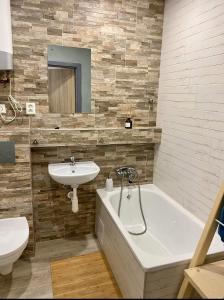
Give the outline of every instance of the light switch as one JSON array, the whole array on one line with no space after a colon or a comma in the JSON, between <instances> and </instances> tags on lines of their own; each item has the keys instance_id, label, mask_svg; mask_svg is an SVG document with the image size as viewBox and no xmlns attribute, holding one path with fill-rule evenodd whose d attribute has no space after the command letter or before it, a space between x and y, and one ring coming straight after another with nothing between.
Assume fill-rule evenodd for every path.
<instances>
[{"instance_id":1,"label":"light switch","mask_svg":"<svg viewBox=\"0 0 224 300\"><path fill-rule=\"evenodd\" d=\"M35 103L26 102L26 114L29 115L35 115L36 113L36 108Z\"/></svg>"}]
</instances>

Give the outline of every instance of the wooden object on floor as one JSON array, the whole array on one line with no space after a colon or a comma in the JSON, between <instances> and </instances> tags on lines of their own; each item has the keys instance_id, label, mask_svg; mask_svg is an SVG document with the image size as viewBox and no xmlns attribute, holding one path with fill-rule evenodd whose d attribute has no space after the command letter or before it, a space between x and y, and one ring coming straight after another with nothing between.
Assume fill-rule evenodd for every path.
<instances>
[{"instance_id":1,"label":"wooden object on floor","mask_svg":"<svg viewBox=\"0 0 224 300\"><path fill-rule=\"evenodd\" d=\"M102 253L98 251L96 252L79 256L57 261L51 263L51 269L53 290L54 298L84 298L95 299L100 298L104 299L115 298L122 298L122 296L111 271Z\"/></svg>"},{"instance_id":2,"label":"wooden object on floor","mask_svg":"<svg viewBox=\"0 0 224 300\"><path fill-rule=\"evenodd\" d=\"M203 298L209 298L209 299L213 298L217 299L218 298L224 298L224 260L220 261L205 265L198 267L192 268L185 271L185 275L194 288Z\"/></svg>"},{"instance_id":3,"label":"wooden object on floor","mask_svg":"<svg viewBox=\"0 0 224 300\"><path fill-rule=\"evenodd\" d=\"M209 216L203 231L195 252L190 264L189 269L184 271L187 276L185 277L177 297L179 299L185 298L190 298L194 287L197 292L198 292L201 297L209 298L209 296L199 292L205 289L200 285L207 280L207 277L205 276L206 272L201 272L200 280L197 281L197 283L194 283L195 277L195 273L196 271L191 268L194 268L203 265L205 261L207 254L209 248L217 228L218 224L216 221L220 216L221 210L224 205L224 183L223 183L218 193L212 210ZM216 276L214 272L213 277L214 283L212 287L214 294L217 288L215 282L215 278ZM216 279L220 278L220 274L218 274ZM221 298L224 298L224 292L223 294ZM198 268L195 269L198 270Z\"/></svg>"}]
</instances>

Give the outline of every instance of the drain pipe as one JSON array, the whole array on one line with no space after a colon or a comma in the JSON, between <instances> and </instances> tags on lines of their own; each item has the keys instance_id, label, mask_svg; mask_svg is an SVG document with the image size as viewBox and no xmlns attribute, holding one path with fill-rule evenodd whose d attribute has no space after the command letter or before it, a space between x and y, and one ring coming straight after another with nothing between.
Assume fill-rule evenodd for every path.
<instances>
[{"instance_id":1,"label":"drain pipe","mask_svg":"<svg viewBox=\"0 0 224 300\"><path fill-rule=\"evenodd\" d=\"M69 199L71 199L72 205L72 209L73 213L77 213L79 211L78 202L77 191L77 187L73 187L73 190L69 192L67 196L68 196Z\"/></svg>"}]
</instances>

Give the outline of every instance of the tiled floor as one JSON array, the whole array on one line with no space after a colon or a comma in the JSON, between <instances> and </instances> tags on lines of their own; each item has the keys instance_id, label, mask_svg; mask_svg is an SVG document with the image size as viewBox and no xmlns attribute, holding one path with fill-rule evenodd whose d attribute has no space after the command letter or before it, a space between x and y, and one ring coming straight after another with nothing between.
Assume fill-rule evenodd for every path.
<instances>
[{"instance_id":1,"label":"tiled floor","mask_svg":"<svg viewBox=\"0 0 224 300\"><path fill-rule=\"evenodd\" d=\"M78 255L85 254L97 251L99 248L96 240L91 234L79 239L60 239L37 243L35 258L27 259L21 259L14 264L13 273L7 276L0 276L0 298L53 298L50 268L50 262L59 259L67 258Z\"/></svg>"}]
</instances>

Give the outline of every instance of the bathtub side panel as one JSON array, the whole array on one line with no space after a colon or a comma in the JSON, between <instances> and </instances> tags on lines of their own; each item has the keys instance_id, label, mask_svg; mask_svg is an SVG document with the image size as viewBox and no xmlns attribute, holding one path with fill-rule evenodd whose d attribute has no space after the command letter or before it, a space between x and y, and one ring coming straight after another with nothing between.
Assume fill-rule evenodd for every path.
<instances>
[{"instance_id":1,"label":"bathtub side panel","mask_svg":"<svg viewBox=\"0 0 224 300\"><path fill-rule=\"evenodd\" d=\"M173 267L167 268L153 272L147 272L146 275L145 285L144 298L155 298L170 299L168 298L175 299L176 297L183 279L184 270L188 267L189 263L190 262L186 263L183 263Z\"/></svg>"},{"instance_id":2,"label":"bathtub side panel","mask_svg":"<svg viewBox=\"0 0 224 300\"><path fill-rule=\"evenodd\" d=\"M153 272L146 272L145 283L144 294L144 298L152 298L171 299L176 298L181 284L183 280L184 276L184 270L188 268L190 261L186 262L179 263L175 266L170 267L162 269L158 271ZM224 260L224 252L218 253L207 256L205 263L209 263L220 260ZM193 298L198 298L196 292Z\"/></svg>"},{"instance_id":3,"label":"bathtub side panel","mask_svg":"<svg viewBox=\"0 0 224 300\"><path fill-rule=\"evenodd\" d=\"M143 298L144 290L144 285L145 273L143 269L133 254L124 238L112 218L99 198L97 196L96 221L96 233L100 244L109 263L113 273L122 293L123 297L128 298Z\"/></svg>"}]
</instances>

